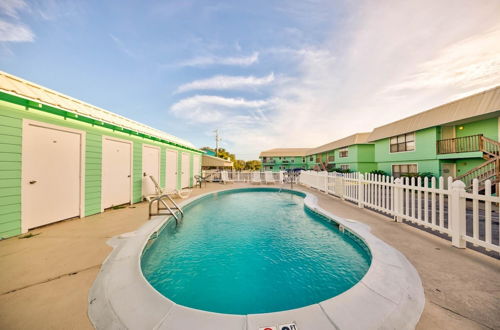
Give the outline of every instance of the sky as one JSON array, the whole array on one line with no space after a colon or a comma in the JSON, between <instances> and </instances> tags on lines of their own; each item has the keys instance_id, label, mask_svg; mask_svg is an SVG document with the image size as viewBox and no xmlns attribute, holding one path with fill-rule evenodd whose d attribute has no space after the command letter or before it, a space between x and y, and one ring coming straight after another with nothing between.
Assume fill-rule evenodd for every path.
<instances>
[{"instance_id":1,"label":"sky","mask_svg":"<svg viewBox=\"0 0 500 330\"><path fill-rule=\"evenodd\" d=\"M157 1L0 0L0 70L10 73L188 140L199 147L215 145L214 130L219 129L222 138L221 146L236 154L239 159L256 159L260 151L278 147L314 147L355 133L362 132L500 84L500 0L381 0L375 1L351 0Z\"/></svg>"}]
</instances>

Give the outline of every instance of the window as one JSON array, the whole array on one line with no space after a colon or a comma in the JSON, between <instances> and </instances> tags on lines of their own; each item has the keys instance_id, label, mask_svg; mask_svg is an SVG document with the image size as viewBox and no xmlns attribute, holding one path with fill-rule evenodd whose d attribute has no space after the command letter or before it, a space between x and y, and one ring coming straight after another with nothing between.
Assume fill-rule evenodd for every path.
<instances>
[{"instance_id":1,"label":"window","mask_svg":"<svg viewBox=\"0 0 500 330\"><path fill-rule=\"evenodd\" d=\"M321 163L321 158L322 157L318 156L316 158L316 163Z\"/></svg>"},{"instance_id":2,"label":"window","mask_svg":"<svg viewBox=\"0 0 500 330\"><path fill-rule=\"evenodd\" d=\"M329 155L328 158L328 162L331 163L335 161L335 159L334 155Z\"/></svg>"},{"instance_id":3,"label":"window","mask_svg":"<svg viewBox=\"0 0 500 330\"><path fill-rule=\"evenodd\" d=\"M348 157L348 148L343 148L339 150L339 158L344 158Z\"/></svg>"},{"instance_id":4,"label":"window","mask_svg":"<svg viewBox=\"0 0 500 330\"><path fill-rule=\"evenodd\" d=\"M412 133L404 134L392 137L391 136L390 143L390 152L393 153L398 152L411 151L415 150L415 134L414 132Z\"/></svg>"},{"instance_id":5,"label":"window","mask_svg":"<svg viewBox=\"0 0 500 330\"><path fill-rule=\"evenodd\" d=\"M306 162L306 158L304 157L302 157L302 162L305 163Z\"/></svg>"},{"instance_id":6,"label":"window","mask_svg":"<svg viewBox=\"0 0 500 330\"><path fill-rule=\"evenodd\" d=\"M313 159L313 156L310 156L309 161L313 161L314 157Z\"/></svg>"},{"instance_id":7,"label":"window","mask_svg":"<svg viewBox=\"0 0 500 330\"><path fill-rule=\"evenodd\" d=\"M398 178L404 176L409 176L416 175L418 172L417 164L400 164L396 165L392 165L392 173L394 177Z\"/></svg>"},{"instance_id":8,"label":"window","mask_svg":"<svg viewBox=\"0 0 500 330\"><path fill-rule=\"evenodd\" d=\"M340 168L343 170L348 170L350 169L350 165L346 164L342 164L341 166L340 164Z\"/></svg>"}]
</instances>

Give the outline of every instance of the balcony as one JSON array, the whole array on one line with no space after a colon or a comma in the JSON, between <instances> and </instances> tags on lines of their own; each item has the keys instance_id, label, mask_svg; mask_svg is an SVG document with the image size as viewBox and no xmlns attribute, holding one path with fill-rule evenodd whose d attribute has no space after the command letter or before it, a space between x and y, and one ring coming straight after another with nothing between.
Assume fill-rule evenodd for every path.
<instances>
[{"instance_id":1,"label":"balcony","mask_svg":"<svg viewBox=\"0 0 500 330\"><path fill-rule=\"evenodd\" d=\"M275 160L265 159L263 159L262 162L264 164L275 164L276 162Z\"/></svg>"},{"instance_id":2,"label":"balcony","mask_svg":"<svg viewBox=\"0 0 500 330\"><path fill-rule=\"evenodd\" d=\"M484 151L484 143L483 134L478 135L474 135L455 138L445 139L437 141L437 154L443 155L444 154L462 153Z\"/></svg>"}]
</instances>

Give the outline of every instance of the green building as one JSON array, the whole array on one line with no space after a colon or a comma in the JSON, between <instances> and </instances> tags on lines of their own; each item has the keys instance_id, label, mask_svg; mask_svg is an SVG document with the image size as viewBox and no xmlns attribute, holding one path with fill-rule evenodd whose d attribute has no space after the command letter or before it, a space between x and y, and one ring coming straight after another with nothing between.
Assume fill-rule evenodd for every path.
<instances>
[{"instance_id":1,"label":"green building","mask_svg":"<svg viewBox=\"0 0 500 330\"><path fill-rule=\"evenodd\" d=\"M202 152L186 141L113 113L0 71L0 238L6 238L26 232L30 229L65 219L93 215L113 206L141 202L145 196L155 193L155 188L150 176L154 177L161 187L172 191L193 185L193 176L200 173Z\"/></svg>"},{"instance_id":2,"label":"green building","mask_svg":"<svg viewBox=\"0 0 500 330\"><path fill-rule=\"evenodd\" d=\"M338 168L361 172L369 172L373 170L380 170L397 177L427 173L435 176L452 177L463 181L470 190L473 178L479 178L480 185L489 179L498 186L500 175L500 86L448 103L374 129L371 133L360 133L314 148L301 150L302 164L299 155L288 155L286 151L296 149L273 149L261 154L265 166L272 171L293 167L318 170ZM291 166L292 159L295 164L301 166Z\"/></svg>"},{"instance_id":3,"label":"green building","mask_svg":"<svg viewBox=\"0 0 500 330\"><path fill-rule=\"evenodd\" d=\"M318 169L322 170L335 168L339 168L343 170L349 170L355 172L369 172L378 168L374 160L374 144L368 142L368 137L371 133L357 133L342 139L334 141L310 150L308 156L313 156Z\"/></svg>"},{"instance_id":4,"label":"green building","mask_svg":"<svg viewBox=\"0 0 500 330\"><path fill-rule=\"evenodd\" d=\"M474 177L484 181L491 178L495 183L498 179L500 143L499 145L500 86L492 89L437 107L374 129L367 139L375 145L375 160L378 169L395 176L420 173L430 173L435 176L451 177L463 180L469 187Z\"/></svg>"},{"instance_id":5,"label":"green building","mask_svg":"<svg viewBox=\"0 0 500 330\"><path fill-rule=\"evenodd\" d=\"M312 169L316 165L314 157L311 155L307 156L311 148L279 148L275 149L260 152L259 158L262 163L262 169L265 171L271 171L275 172L293 169L305 169L303 170Z\"/></svg>"}]
</instances>

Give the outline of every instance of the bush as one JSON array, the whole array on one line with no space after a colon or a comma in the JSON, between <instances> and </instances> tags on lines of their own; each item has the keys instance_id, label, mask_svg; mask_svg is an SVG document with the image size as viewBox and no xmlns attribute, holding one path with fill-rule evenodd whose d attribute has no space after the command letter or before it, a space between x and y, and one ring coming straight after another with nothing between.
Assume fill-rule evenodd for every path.
<instances>
[{"instance_id":1,"label":"bush","mask_svg":"<svg viewBox=\"0 0 500 330\"><path fill-rule=\"evenodd\" d=\"M381 170L373 170L369 173L371 174L380 175L387 176L387 173Z\"/></svg>"}]
</instances>

